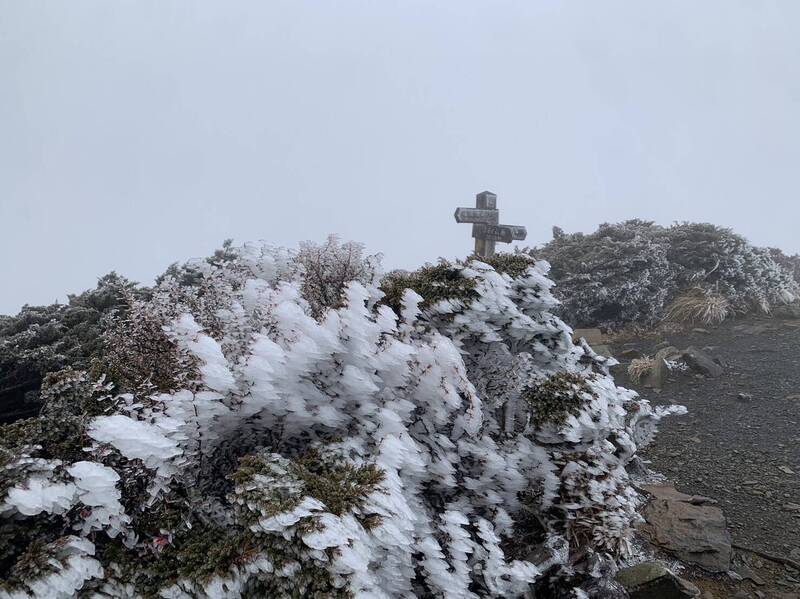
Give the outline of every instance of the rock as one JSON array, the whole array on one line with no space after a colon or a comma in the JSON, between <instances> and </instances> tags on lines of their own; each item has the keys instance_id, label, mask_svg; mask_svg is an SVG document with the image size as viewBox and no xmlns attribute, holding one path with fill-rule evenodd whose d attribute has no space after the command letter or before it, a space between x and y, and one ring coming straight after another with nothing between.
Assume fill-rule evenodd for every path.
<instances>
[{"instance_id":1,"label":"rock","mask_svg":"<svg viewBox=\"0 0 800 599\"><path fill-rule=\"evenodd\" d=\"M612 358L613 356L611 350L609 346L605 344L600 344L596 345L592 345L592 349L599 355L608 358Z\"/></svg>"},{"instance_id":2,"label":"rock","mask_svg":"<svg viewBox=\"0 0 800 599\"><path fill-rule=\"evenodd\" d=\"M752 401L752 396L751 394L743 393L738 393L737 398L737 399L741 401L748 402Z\"/></svg>"},{"instance_id":3,"label":"rock","mask_svg":"<svg viewBox=\"0 0 800 599\"><path fill-rule=\"evenodd\" d=\"M640 456L635 455L628 463L625 467L626 470L631 477L635 479L645 479L650 473L650 472L647 466Z\"/></svg>"},{"instance_id":4,"label":"rock","mask_svg":"<svg viewBox=\"0 0 800 599\"><path fill-rule=\"evenodd\" d=\"M755 584L759 586L763 586L766 582L762 578L745 564L741 564L736 567L733 571L739 578L741 580L746 579L751 581Z\"/></svg>"},{"instance_id":5,"label":"rock","mask_svg":"<svg viewBox=\"0 0 800 599\"><path fill-rule=\"evenodd\" d=\"M694 328L693 327L692 332L703 334L710 334L710 331L704 328L701 328L697 327L699 328Z\"/></svg>"},{"instance_id":6,"label":"rock","mask_svg":"<svg viewBox=\"0 0 800 599\"><path fill-rule=\"evenodd\" d=\"M599 328L589 328L587 329L575 329L573 332L573 339L576 341L583 337L590 346L601 345L605 343L605 337Z\"/></svg>"},{"instance_id":7,"label":"rock","mask_svg":"<svg viewBox=\"0 0 800 599\"><path fill-rule=\"evenodd\" d=\"M653 497L644 509L642 514L646 522L641 528L654 544L673 554L681 560L695 564L710 572L726 572L730 569L731 553L731 539L722 510L708 503L704 498L694 497L678 492L672 485L646 485L641 488Z\"/></svg>"},{"instance_id":8,"label":"rock","mask_svg":"<svg viewBox=\"0 0 800 599\"><path fill-rule=\"evenodd\" d=\"M723 374L724 369L718 364L706 353L694 347L688 347L682 354L682 358L691 369L700 374L713 378L717 378Z\"/></svg>"},{"instance_id":9,"label":"rock","mask_svg":"<svg viewBox=\"0 0 800 599\"><path fill-rule=\"evenodd\" d=\"M782 510L789 512L800 512L800 504L792 503L793 502L788 502L782 506Z\"/></svg>"},{"instance_id":10,"label":"rock","mask_svg":"<svg viewBox=\"0 0 800 599\"><path fill-rule=\"evenodd\" d=\"M643 385L648 388L657 389L662 389L669 373L669 369L664 359L662 358L655 358L653 366L643 381Z\"/></svg>"},{"instance_id":11,"label":"rock","mask_svg":"<svg viewBox=\"0 0 800 599\"><path fill-rule=\"evenodd\" d=\"M655 389L662 389L669 373L669 368L667 364L667 360L672 360L680 357L681 353L678 349L669 345L658 350L654 358L654 365L643 382L644 387Z\"/></svg>"},{"instance_id":12,"label":"rock","mask_svg":"<svg viewBox=\"0 0 800 599\"><path fill-rule=\"evenodd\" d=\"M666 347L659 350L656 355L667 361L674 361L682 359L682 352L675 347L670 345Z\"/></svg>"},{"instance_id":13,"label":"rock","mask_svg":"<svg viewBox=\"0 0 800 599\"><path fill-rule=\"evenodd\" d=\"M627 591L631 599L689 599L699 597L701 592L691 583L677 576L658 562L644 562L633 567L624 569L618 573L616 579Z\"/></svg>"},{"instance_id":14,"label":"rock","mask_svg":"<svg viewBox=\"0 0 800 599\"><path fill-rule=\"evenodd\" d=\"M782 472L791 475L796 473L787 466L783 465L777 467Z\"/></svg>"}]
</instances>

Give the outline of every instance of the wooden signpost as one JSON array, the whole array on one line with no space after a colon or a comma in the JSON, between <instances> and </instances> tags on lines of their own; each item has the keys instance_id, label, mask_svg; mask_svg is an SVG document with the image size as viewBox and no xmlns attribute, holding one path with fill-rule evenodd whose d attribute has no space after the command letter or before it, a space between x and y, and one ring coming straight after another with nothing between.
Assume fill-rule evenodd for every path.
<instances>
[{"instance_id":1,"label":"wooden signpost","mask_svg":"<svg viewBox=\"0 0 800 599\"><path fill-rule=\"evenodd\" d=\"M473 223L472 236L475 240L475 254L484 257L490 257L494 255L496 242L510 243L516 240L523 240L528 236L525 226L499 224L499 211L496 206L497 196L493 193L485 191L476 195L476 208L462 207L457 208L454 215L457 223Z\"/></svg>"}]
</instances>

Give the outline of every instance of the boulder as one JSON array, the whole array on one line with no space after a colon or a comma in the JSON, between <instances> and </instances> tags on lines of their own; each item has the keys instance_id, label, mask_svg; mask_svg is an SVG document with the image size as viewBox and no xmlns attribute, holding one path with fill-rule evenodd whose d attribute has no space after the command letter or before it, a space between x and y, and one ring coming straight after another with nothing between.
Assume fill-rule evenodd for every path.
<instances>
[{"instance_id":1,"label":"boulder","mask_svg":"<svg viewBox=\"0 0 800 599\"><path fill-rule=\"evenodd\" d=\"M666 381L669 370L666 361L662 358L655 357L654 361L654 365L645 378L643 384L646 388L661 389Z\"/></svg>"},{"instance_id":2,"label":"boulder","mask_svg":"<svg viewBox=\"0 0 800 599\"><path fill-rule=\"evenodd\" d=\"M694 347L688 347L682 354L682 358L691 369L698 373L711 378L716 378L720 376L724 373L724 369L707 354L701 350Z\"/></svg>"},{"instance_id":3,"label":"boulder","mask_svg":"<svg viewBox=\"0 0 800 599\"><path fill-rule=\"evenodd\" d=\"M691 496L678 492L672 485L648 485L641 488L652 497L642 513L646 523L641 526L643 532L653 544L673 554L680 560L697 565L710 572L726 572L730 570L731 556L731 539L722 510L710 504L712 500L696 496Z\"/></svg>"},{"instance_id":4,"label":"boulder","mask_svg":"<svg viewBox=\"0 0 800 599\"><path fill-rule=\"evenodd\" d=\"M616 579L628 592L630 599L688 599L700 597L700 590L691 583L679 577L657 562L645 562L635 566L621 570L617 575Z\"/></svg>"},{"instance_id":5,"label":"boulder","mask_svg":"<svg viewBox=\"0 0 800 599\"><path fill-rule=\"evenodd\" d=\"M573 339L577 342L580 338L584 338L590 346L601 345L605 343L605 335L597 328L589 328L585 329L575 329L573 332Z\"/></svg>"},{"instance_id":6,"label":"boulder","mask_svg":"<svg viewBox=\"0 0 800 599\"><path fill-rule=\"evenodd\" d=\"M671 345L658 350L654 358L654 365L643 382L644 387L656 389L662 389L669 373L669 368L666 361L675 359L681 357L681 352Z\"/></svg>"}]
</instances>

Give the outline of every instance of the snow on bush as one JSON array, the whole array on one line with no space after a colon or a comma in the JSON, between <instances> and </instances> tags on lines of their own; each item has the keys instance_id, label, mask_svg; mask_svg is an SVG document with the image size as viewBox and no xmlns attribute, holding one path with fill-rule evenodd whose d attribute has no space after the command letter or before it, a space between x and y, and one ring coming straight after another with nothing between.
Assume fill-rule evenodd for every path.
<instances>
[{"instance_id":1,"label":"snow on bush","mask_svg":"<svg viewBox=\"0 0 800 599\"><path fill-rule=\"evenodd\" d=\"M733 311L745 312L754 310L768 312L772 306L793 301L798 297L798 281L795 276L797 262L775 250L754 247L742 237L727 229L708 224L682 223L665 228L646 221L632 220L616 224L603 224L592 234L567 234L555 227L553 240L541 247L531 250L532 254L549 262L564 305L561 314L576 326L614 326L630 322L651 324L662 318L671 302L681 295L696 289L708 296L717 296L726 300Z\"/></svg>"},{"instance_id":2,"label":"snow on bush","mask_svg":"<svg viewBox=\"0 0 800 599\"><path fill-rule=\"evenodd\" d=\"M1 597L27 597L47 588L50 596L135 597L519 597L534 587L540 597L576 597L627 551L639 501L624 469L640 446L650 441L658 419L680 407L654 409L632 391L616 387L607 370L613 362L571 342L571 330L557 316L546 264L521 255L428 266L413 273L392 273L377 287L371 260L361 280L341 281L341 246L328 246L337 259L318 261L317 283L309 287L302 254L257 244L226 248L221 258L171 269L146 298L129 297L129 309L105 337L106 349L92 370L97 380L71 371L52 377L42 395L50 401L41 417L4 426L0 434ZM70 408L55 409L64 393ZM348 260L367 260L347 250Z\"/></svg>"}]
</instances>

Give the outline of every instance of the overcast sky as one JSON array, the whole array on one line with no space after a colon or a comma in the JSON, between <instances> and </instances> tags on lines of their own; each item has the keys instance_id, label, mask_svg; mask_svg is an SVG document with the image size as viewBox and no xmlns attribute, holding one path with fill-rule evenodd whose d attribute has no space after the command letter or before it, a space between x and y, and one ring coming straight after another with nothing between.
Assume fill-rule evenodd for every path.
<instances>
[{"instance_id":1,"label":"overcast sky","mask_svg":"<svg viewBox=\"0 0 800 599\"><path fill-rule=\"evenodd\" d=\"M668 224L676 220L708 221L733 227L755 243L800 252L800 2L745 0L630 1L338 1L0 0L0 313L15 313L23 303L49 303L94 285L110 269L147 284L172 261L207 255L228 236L239 242L262 239L286 246L336 233L384 253L389 267L412 267L440 256L463 256L471 250L470 226L454 224L452 212L486 188L497 193L502 223L527 225L531 244L547 241L554 223L569 231L596 229L597 223L638 217Z\"/></svg>"}]
</instances>

